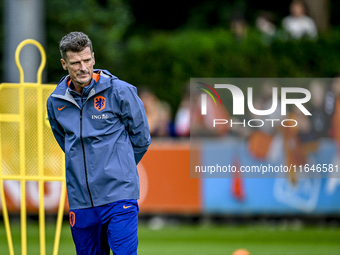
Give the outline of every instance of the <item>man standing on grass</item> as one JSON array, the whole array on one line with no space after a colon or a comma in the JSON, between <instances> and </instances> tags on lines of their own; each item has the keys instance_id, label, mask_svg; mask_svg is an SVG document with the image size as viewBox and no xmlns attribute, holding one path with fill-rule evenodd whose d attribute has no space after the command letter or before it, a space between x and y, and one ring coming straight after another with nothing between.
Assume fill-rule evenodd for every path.
<instances>
[{"instance_id":1,"label":"man standing on grass","mask_svg":"<svg viewBox=\"0 0 340 255\"><path fill-rule=\"evenodd\" d=\"M59 46L62 58L61 62L63 69L68 71L68 75L62 78L57 87L47 100L48 116L55 138L65 153L67 190L70 210L69 216L72 235L76 248L77 254L98 255L110 254L110 248L116 254L137 254L138 239L137 234L138 217L139 179L137 169L137 165L147 150L151 141L148 124L143 104L139 98L135 87L119 79L105 70L94 70L95 59L91 40L83 32L71 32L62 38Z\"/></svg>"}]
</instances>

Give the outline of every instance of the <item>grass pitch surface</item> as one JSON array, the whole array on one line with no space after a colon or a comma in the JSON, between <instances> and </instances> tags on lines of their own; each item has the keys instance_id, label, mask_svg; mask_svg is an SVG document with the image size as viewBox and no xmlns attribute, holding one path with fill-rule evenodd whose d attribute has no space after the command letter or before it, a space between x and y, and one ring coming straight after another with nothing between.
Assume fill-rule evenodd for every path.
<instances>
[{"instance_id":1,"label":"grass pitch surface","mask_svg":"<svg viewBox=\"0 0 340 255\"><path fill-rule=\"evenodd\" d=\"M169 225L157 230L152 230L146 224L141 224L139 228L139 242L138 255L171 255L175 254L182 255L218 255L223 254L230 255L236 249L244 248L250 251L251 255L340 255L340 226L302 226L272 225L249 225L241 226L219 225L209 225L205 226L197 225ZM65 222L62 229L59 251L59 255L76 255L68 223ZM28 223L28 255L39 255L39 239L38 226L37 222L33 221ZM46 242L47 250L46 254L52 254L55 227L55 223L47 223L46 230ZM20 254L20 224L12 221L11 225L15 254ZM7 241L3 222L0 223L0 254L3 255L9 254L7 245Z\"/></svg>"}]
</instances>

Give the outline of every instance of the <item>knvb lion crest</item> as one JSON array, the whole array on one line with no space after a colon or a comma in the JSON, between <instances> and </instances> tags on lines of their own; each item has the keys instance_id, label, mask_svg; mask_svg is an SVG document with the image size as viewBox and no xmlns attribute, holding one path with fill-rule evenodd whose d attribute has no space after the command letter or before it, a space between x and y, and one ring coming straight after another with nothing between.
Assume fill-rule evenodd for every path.
<instances>
[{"instance_id":1,"label":"knvb lion crest","mask_svg":"<svg viewBox=\"0 0 340 255\"><path fill-rule=\"evenodd\" d=\"M72 211L70 211L69 216L69 220L71 228L72 227L75 225L75 213Z\"/></svg>"},{"instance_id":2,"label":"knvb lion crest","mask_svg":"<svg viewBox=\"0 0 340 255\"><path fill-rule=\"evenodd\" d=\"M99 111L103 110L106 106L106 98L102 96L98 96L94 98L94 108Z\"/></svg>"}]
</instances>

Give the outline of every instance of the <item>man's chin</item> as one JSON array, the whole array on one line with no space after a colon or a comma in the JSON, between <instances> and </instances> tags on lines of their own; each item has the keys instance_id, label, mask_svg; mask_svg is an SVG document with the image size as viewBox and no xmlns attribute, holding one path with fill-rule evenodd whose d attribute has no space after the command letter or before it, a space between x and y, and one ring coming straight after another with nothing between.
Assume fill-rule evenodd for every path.
<instances>
[{"instance_id":1,"label":"man's chin","mask_svg":"<svg viewBox=\"0 0 340 255\"><path fill-rule=\"evenodd\" d=\"M83 87L85 87L90 84L91 80L91 78L89 79L79 79L78 78L77 83Z\"/></svg>"}]
</instances>

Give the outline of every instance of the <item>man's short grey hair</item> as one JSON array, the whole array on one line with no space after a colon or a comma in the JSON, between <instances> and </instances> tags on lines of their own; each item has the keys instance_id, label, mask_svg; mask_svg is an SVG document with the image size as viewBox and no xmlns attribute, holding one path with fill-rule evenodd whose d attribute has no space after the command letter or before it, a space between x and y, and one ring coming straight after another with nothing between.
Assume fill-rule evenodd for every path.
<instances>
[{"instance_id":1,"label":"man's short grey hair","mask_svg":"<svg viewBox=\"0 0 340 255\"><path fill-rule=\"evenodd\" d=\"M61 40L59 46L60 53L62 58L66 61L66 53L69 51L75 52L79 52L83 50L87 47L89 47L91 51L91 53L93 52L93 48L92 43L88 36L82 32L70 32L70 33L64 36Z\"/></svg>"}]
</instances>

